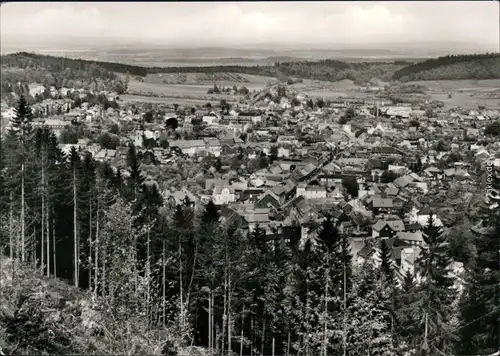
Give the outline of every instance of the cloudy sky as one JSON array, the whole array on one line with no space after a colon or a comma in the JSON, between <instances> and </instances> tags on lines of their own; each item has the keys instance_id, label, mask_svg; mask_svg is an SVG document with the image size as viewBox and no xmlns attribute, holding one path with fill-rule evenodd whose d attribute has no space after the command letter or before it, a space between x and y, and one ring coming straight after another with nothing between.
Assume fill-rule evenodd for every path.
<instances>
[{"instance_id":1,"label":"cloudy sky","mask_svg":"<svg viewBox=\"0 0 500 356\"><path fill-rule=\"evenodd\" d=\"M365 2L252 2L164 2L138 3L130 2L90 3L82 2L5 3L1 5L1 34L6 37L19 36L61 36L90 37L94 36L117 37L133 40L157 41L167 45L187 44L212 46L221 44L233 45L283 43L292 44L329 44L343 43L358 44L415 41L456 41L483 44L498 49L499 43L499 1L473 1L379 2L375 1Z\"/></svg>"}]
</instances>

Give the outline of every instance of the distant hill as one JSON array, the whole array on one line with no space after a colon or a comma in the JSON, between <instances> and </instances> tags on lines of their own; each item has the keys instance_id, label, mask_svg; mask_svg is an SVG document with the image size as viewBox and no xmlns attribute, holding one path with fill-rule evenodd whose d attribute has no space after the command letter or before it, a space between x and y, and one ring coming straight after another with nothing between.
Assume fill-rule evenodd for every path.
<instances>
[{"instance_id":1,"label":"distant hill","mask_svg":"<svg viewBox=\"0 0 500 356\"><path fill-rule=\"evenodd\" d=\"M88 88L96 90L104 90L122 92L125 90L125 85L120 78L115 72L120 71L126 72L129 66L116 63L112 63L104 65L89 61L21 52L19 53L11 54L0 57L1 69L1 90L2 96L12 93L28 95L28 84L38 83L42 85L46 88L53 86L59 89L64 87L73 88ZM146 69L142 68L142 74L146 75Z\"/></svg>"},{"instance_id":2,"label":"distant hill","mask_svg":"<svg viewBox=\"0 0 500 356\"><path fill-rule=\"evenodd\" d=\"M296 78L329 81L351 80L360 85L370 82L374 78L384 81L397 80L401 81L459 79L491 79L500 78L500 54L483 54L446 56L415 63L401 60L377 62L350 62L327 59L315 61L277 61L272 65L258 65L252 66L226 65L172 67L149 67L110 62L73 59L23 52L1 56L2 72L2 92L6 92L4 83L34 82L61 87L71 80L77 81L77 86L99 85L111 89L123 85L116 73L128 73L134 76L144 76L148 74L169 73L238 73L272 77L286 81L292 78ZM23 70L20 74L19 69Z\"/></svg>"},{"instance_id":3,"label":"distant hill","mask_svg":"<svg viewBox=\"0 0 500 356\"><path fill-rule=\"evenodd\" d=\"M374 78L389 80L394 72L402 68L409 63L400 61L392 62L347 62L332 60L308 61L290 61L276 62L272 65L252 66L228 65L173 67L146 67L110 62L84 60L50 56L24 52L5 55L1 57L2 68L44 68L47 74L63 72L67 74L77 71L94 72L100 77L107 79L116 79L113 73L128 73L135 76L144 76L150 73L239 73L266 76L285 79L292 77L306 79L333 81L348 79L352 80L359 84L365 83ZM67 76L59 76L62 81Z\"/></svg>"},{"instance_id":4,"label":"distant hill","mask_svg":"<svg viewBox=\"0 0 500 356\"><path fill-rule=\"evenodd\" d=\"M395 72L392 79L403 81L434 80L451 80L474 79L496 79L500 78L500 53L486 53L488 54L456 55L445 56L427 60L407 66Z\"/></svg>"}]
</instances>

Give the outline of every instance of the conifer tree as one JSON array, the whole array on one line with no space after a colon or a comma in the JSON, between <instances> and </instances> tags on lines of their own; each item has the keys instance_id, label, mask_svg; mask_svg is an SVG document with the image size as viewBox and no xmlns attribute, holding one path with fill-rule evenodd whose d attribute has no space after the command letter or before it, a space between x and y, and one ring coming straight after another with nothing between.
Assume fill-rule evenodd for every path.
<instances>
[{"instance_id":1,"label":"conifer tree","mask_svg":"<svg viewBox=\"0 0 500 356\"><path fill-rule=\"evenodd\" d=\"M30 181L28 174L32 162L30 162L32 147L33 135L32 124L33 116L31 108L26 101L25 97L21 95L19 99L17 107L15 109L15 115L11 122L11 126L7 134L6 141L7 150L9 154L7 158L9 165L5 176L10 178L9 185L9 189L15 198L19 196L20 226L20 258L23 263L26 259L27 235L27 227L28 223L27 218L27 207L28 195L30 195L29 186Z\"/></svg>"},{"instance_id":2,"label":"conifer tree","mask_svg":"<svg viewBox=\"0 0 500 356\"><path fill-rule=\"evenodd\" d=\"M466 285L460 303L460 324L464 325L458 330L460 338L457 344L457 352L461 354L489 354L499 350L500 346L500 332L499 328L500 312L500 268L499 263L500 217L496 217L495 225L491 227L489 232L478 237L476 245L478 253L473 265L466 275ZM495 221L494 213L490 213L490 221Z\"/></svg>"},{"instance_id":3,"label":"conifer tree","mask_svg":"<svg viewBox=\"0 0 500 356\"><path fill-rule=\"evenodd\" d=\"M80 185L78 181L80 166L80 158L78 153L74 147L72 147L68 158L70 167L72 174L72 193L73 216L73 248L74 246L73 255L74 259L73 274L73 281L75 286L79 286L80 264L80 258L81 260L80 251L80 243L79 228L78 224L79 220L78 214L79 208L78 190Z\"/></svg>"},{"instance_id":4,"label":"conifer tree","mask_svg":"<svg viewBox=\"0 0 500 356\"><path fill-rule=\"evenodd\" d=\"M348 326L348 338L347 342L348 346L349 354L362 355L385 355L394 353L390 324L387 320L390 315L388 311L381 307L379 300L379 296L383 287L381 282L377 277L377 272L372 262L369 260L365 262L360 270L352 291L352 299L347 310Z\"/></svg>"},{"instance_id":5,"label":"conifer tree","mask_svg":"<svg viewBox=\"0 0 500 356\"><path fill-rule=\"evenodd\" d=\"M456 297L453 279L450 274L451 260L448 254L446 238L441 227L435 225L432 214L427 225L423 229L423 237L425 245L417 262L418 266L417 270L422 279L417 291L420 300L421 320L420 329L416 338L417 344L424 354L449 354L452 350L455 342L454 327L456 327L453 316Z\"/></svg>"}]
</instances>

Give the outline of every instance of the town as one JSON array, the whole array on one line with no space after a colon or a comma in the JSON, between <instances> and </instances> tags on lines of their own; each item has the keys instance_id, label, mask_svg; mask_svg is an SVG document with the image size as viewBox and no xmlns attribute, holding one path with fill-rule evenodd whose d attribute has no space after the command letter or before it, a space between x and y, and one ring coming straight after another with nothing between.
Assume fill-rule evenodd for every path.
<instances>
[{"instance_id":1,"label":"town","mask_svg":"<svg viewBox=\"0 0 500 356\"><path fill-rule=\"evenodd\" d=\"M497 21L498 3L457 2L453 18L443 4L435 3L288 3L172 3L32 4L24 9L13 3L2 7L2 39L0 97L0 356L24 354L132 354L198 356L364 356L500 355L500 59L495 26L489 27L487 19Z\"/></svg>"}]
</instances>

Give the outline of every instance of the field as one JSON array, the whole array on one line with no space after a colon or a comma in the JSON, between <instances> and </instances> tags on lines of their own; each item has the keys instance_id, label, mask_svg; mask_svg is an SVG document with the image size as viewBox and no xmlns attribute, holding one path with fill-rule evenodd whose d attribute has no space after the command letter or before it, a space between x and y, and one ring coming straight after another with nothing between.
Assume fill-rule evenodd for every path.
<instances>
[{"instance_id":1,"label":"field","mask_svg":"<svg viewBox=\"0 0 500 356\"><path fill-rule=\"evenodd\" d=\"M124 98L137 97L137 100L142 97L139 93L152 93L159 96L159 98L149 98L152 100L164 102L172 100L194 101L208 102L214 96L207 94L208 89L213 87L214 83L220 86L231 87L235 86L239 87L244 86L251 91L260 91L270 83L276 82L275 78L254 75L234 73L219 73L215 74L197 73L176 74L168 73L163 74L149 74L140 81L135 78L131 78L129 84L129 92L135 95L121 96ZM299 92L307 93L311 97L322 97L326 99L331 99L343 96L359 97L366 94L355 91L360 88L349 80L334 82L330 82L307 80L303 80L303 82L292 85ZM229 95L225 100L232 101Z\"/></svg>"},{"instance_id":2,"label":"field","mask_svg":"<svg viewBox=\"0 0 500 356\"><path fill-rule=\"evenodd\" d=\"M238 87L245 86L251 91L260 91L269 83L276 81L274 78L244 74L228 73L218 73L214 75L202 73L194 73L178 74L166 73L164 74L149 74L141 80L131 76L129 83L129 95L122 95L121 99L125 101L139 101L159 103L198 104L204 104L208 102L214 102L218 103L223 98L228 102L236 102L240 97L227 95L211 95L206 92L215 85L229 87L237 86Z\"/></svg>"},{"instance_id":3,"label":"field","mask_svg":"<svg viewBox=\"0 0 500 356\"><path fill-rule=\"evenodd\" d=\"M124 94L120 96L120 102L127 103L146 103L161 104L170 105L174 104L185 105L203 105L209 102L213 105L221 103L219 101L215 100L195 99L187 98L165 97L151 97L139 95ZM229 98L226 100L229 104L235 102Z\"/></svg>"},{"instance_id":4,"label":"field","mask_svg":"<svg viewBox=\"0 0 500 356\"><path fill-rule=\"evenodd\" d=\"M426 86L429 90L429 94L433 100L438 100L443 101L446 107L451 107L476 108L481 105L494 109L500 109L500 79L492 80L459 80L453 81L449 80L437 81L426 81L410 82L407 84L418 84ZM448 97L451 93L451 98Z\"/></svg>"},{"instance_id":5,"label":"field","mask_svg":"<svg viewBox=\"0 0 500 356\"><path fill-rule=\"evenodd\" d=\"M245 86L251 91L260 91L270 83L276 82L275 78L237 73L165 73L161 74L149 74L141 80L131 76L129 84L129 95L122 95L122 101L140 101L171 104L173 103L193 105L210 102L217 103L223 98L229 102L236 102L240 97L208 95L207 91L215 84L226 87ZM419 84L428 88L431 99L443 101L446 107L454 107L475 108L479 105L483 105L489 108L500 108L500 80L459 80L455 81L426 81L410 82L405 84ZM341 97L362 98L374 97L372 93L360 92L360 87L349 80L334 82L311 80L302 80L304 81L293 85L297 92L305 93L311 97L319 97L329 100ZM150 96L140 95L148 92Z\"/></svg>"}]
</instances>

